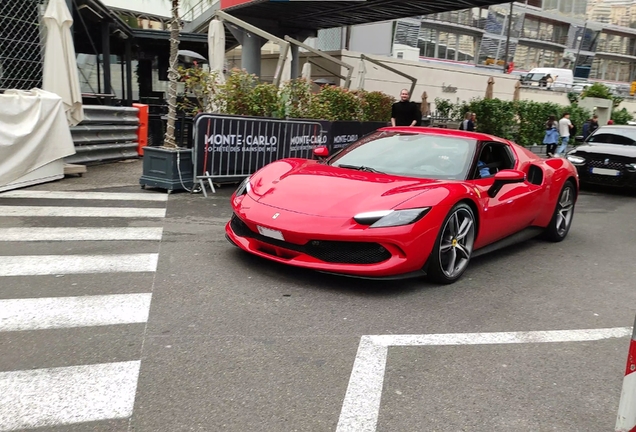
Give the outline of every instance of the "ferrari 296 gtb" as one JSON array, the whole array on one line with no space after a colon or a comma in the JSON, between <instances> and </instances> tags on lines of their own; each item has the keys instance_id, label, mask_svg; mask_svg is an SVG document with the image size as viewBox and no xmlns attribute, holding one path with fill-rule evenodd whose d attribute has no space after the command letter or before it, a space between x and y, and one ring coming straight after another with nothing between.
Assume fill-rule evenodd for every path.
<instances>
[{"instance_id":1,"label":"ferrari 296 gtb","mask_svg":"<svg viewBox=\"0 0 636 432\"><path fill-rule=\"evenodd\" d=\"M313 151L318 160L290 158L272 162L244 180L230 198L234 213L226 226L226 237L232 243L247 252L277 262L324 272L364 278L392 279L424 275L439 283L451 283L459 279L466 269L471 257L540 235L553 242L563 241L570 229L579 189L577 171L566 158L543 159L524 148L506 140L485 134L446 129L415 127L387 127L378 130L330 156L326 147L318 147Z\"/></svg>"}]
</instances>

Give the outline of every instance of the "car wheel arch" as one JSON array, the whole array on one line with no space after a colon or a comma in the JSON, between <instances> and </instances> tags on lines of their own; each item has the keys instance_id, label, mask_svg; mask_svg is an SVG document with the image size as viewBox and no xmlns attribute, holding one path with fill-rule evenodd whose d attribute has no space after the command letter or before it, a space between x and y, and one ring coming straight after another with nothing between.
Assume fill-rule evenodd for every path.
<instances>
[{"instance_id":1,"label":"car wheel arch","mask_svg":"<svg viewBox=\"0 0 636 432\"><path fill-rule=\"evenodd\" d=\"M463 203L467 204L471 209L475 218L475 234L476 238L479 234L480 224L479 210L479 207L476 202L472 199L468 197L467 197L460 200L454 204L451 208L458 204Z\"/></svg>"}]
</instances>

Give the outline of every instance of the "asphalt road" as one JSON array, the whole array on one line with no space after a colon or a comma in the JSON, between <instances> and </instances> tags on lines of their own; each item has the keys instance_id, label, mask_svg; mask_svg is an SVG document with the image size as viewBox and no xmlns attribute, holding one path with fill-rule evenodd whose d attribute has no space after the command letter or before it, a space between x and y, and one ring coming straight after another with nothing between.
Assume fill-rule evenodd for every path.
<instances>
[{"instance_id":1,"label":"asphalt road","mask_svg":"<svg viewBox=\"0 0 636 432\"><path fill-rule=\"evenodd\" d=\"M222 229L230 215L229 186L208 197L179 193L164 201L142 201L134 194L128 199L99 199L84 188L71 199L0 197L1 206L66 207L78 211L71 217L17 215L0 214L0 235L10 235L8 228L142 228L147 231L127 231L127 236L146 235L145 240L123 240L118 230L113 240L38 241L0 241L0 308L30 312L21 322L0 320L0 431L38 426L47 431L268 431L336 431L363 335L408 335L596 329L632 326L636 309L636 268L633 264L636 250L636 196L584 190L577 206L572 229L566 241L556 244L535 240L473 260L461 281L449 286L435 286L424 281L376 282L340 278L281 266L242 253L225 240ZM376 431L590 431L613 430L630 337L592 341L441 346L388 346L381 384ZM130 212L124 217L83 217L84 207L144 208L152 218ZM126 186L93 190L158 196L162 193ZM46 260L27 261L20 257L80 255L79 259L60 258L58 267ZM68 307L69 315L44 318L53 305ZM47 299L48 303L6 303L25 299ZM357 401L362 411L368 409L369 394ZM77 297L93 297L78 310Z\"/></svg>"}]
</instances>

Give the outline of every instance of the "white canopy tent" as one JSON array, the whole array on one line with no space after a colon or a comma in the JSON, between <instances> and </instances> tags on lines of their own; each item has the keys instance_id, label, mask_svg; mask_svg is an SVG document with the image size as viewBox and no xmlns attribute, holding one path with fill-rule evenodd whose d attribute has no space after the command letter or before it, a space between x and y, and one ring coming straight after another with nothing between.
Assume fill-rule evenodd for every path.
<instances>
[{"instance_id":1,"label":"white canopy tent","mask_svg":"<svg viewBox=\"0 0 636 432\"><path fill-rule=\"evenodd\" d=\"M46 28L46 37L43 72L43 90L59 95L62 99L69 126L75 126L83 120L84 116L81 91L74 45L71 30L73 19L65 0L50 0L43 18Z\"/></svg>"}]
</instances>

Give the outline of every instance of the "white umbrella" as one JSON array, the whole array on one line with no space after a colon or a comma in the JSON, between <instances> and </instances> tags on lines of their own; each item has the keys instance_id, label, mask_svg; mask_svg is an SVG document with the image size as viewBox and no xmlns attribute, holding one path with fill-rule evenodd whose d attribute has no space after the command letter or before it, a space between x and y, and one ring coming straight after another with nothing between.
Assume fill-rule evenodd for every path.
<instances>
[{"instance_id":1,"label":"white umbrella","mask_svg":"<svg viewBox=\"0 0 636 432\"><path fill-rule=\"evenodd\" d=\"M50 0L43 18L47 30L43 74L43 90L59 95L62 99L69 126L75 126L83 120L84 116L79 77L74 46L70 28L73 24L73 20L65 0Z\"/></svg>"},{"instance_id":2,"label":"white umbrella","mask_svg":"<svg viewBox=\"0 0 636 432\"><path fill-rule=\"evenodd\" d=\"M311 69L312 69L311 65L312 64L307 61L303 66L302 69L301 77L305 80L307 81L311 81Z\"/></svg>"},{"instance_id":3,"label":"white umbrella","mask_svg":"<svg viewBox=\"0 0 636 432\"><path fill-rule=\"evenodd\" d=\"M178 55L195 60L200 60L203 62L207 62L207 60L205 57L198 53L190 50L178 50Z\"/></svg>"},{"instance_id":4,"label":"white umbrella","mask_svg":"<svg viewBox=\"0 0 636 432\"><path fill-rule=\"evenodd\" d=\"M366 72L366 65L363 59L360 59L360 60L358 64L358 90L363 90L364 88Z\"/></svg>"},{"instance_id":5,"label":"white umbrella","mask_svg":"<svg viewBox=\"0 0 636 432\"><path fill-rule=\"evenodd\" d=\"M283 66L281 74L281 78L280 82L281 84L287 81L291 81L291 65L293 56L291 51L292 51L290 47L287 51L287 53Z\"/></svg>"},{"instance_id":6,"label":"white umbrella","mask_svg":"<svg viewBox=\"0 0 636 432\"><path fill-rule=\"evenodd\" d=\"M209 63L210 71L212 72L217 71L217 80L220 84L225 82L224 72L225 60L225 30L222 21L216 19L210 20L208 31Z\"/></svg>"}]
</instances>

